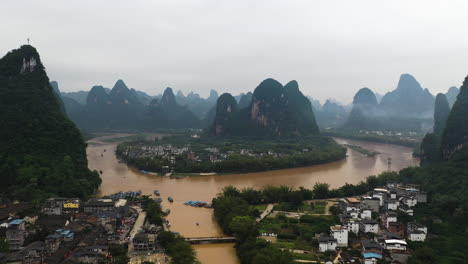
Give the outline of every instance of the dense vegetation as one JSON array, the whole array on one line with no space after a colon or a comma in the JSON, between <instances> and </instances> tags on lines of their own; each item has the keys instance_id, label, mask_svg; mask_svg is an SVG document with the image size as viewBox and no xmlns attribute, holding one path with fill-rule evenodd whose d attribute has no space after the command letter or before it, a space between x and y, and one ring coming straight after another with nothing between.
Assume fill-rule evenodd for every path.
<instances>
[{"instance_id":1,"label":"dense vegetation","mask_svg":"<svg viewBox=\"0 0 468 264\"><path fill-rule=\"evenodd\" d=\"M0 128L0 178L2 182L0 186L0 193L9 199L32 200L40 199L52 194L71 197L85 197L93 193L101 182L97 172L91 172L87 167L86 146L79 131L75 126L65 115L49 81L36 49L31 46L26 45L18 49L8 53L0 61Z\"/></svg>"},{"instance_id":2,"label":"dense vegetation","mask_svg":"<svg viewBox=\"0 0 468 264\"><path fill-rule=\"evenodd\" d=\"M378 134L371 131L356 131L330 130L322 131L322 135L332 136L345 138L357 140L367 141L380 143L391 144L414 148L418 146L425 135L421 133L414 133L410 132L404 133L398 133L387 131L383 131L382 134Z\"/></svg>"},{"instance_id":3,"label":"dense vegetation","mask_svg":"<svg viewBox=\"0 0 468 264\"><path fill-rule=\"evenodd\" d=\"M423 164L436 161L439 159L441 154L439 150L440 146L441 137L445 128L446 122L450 112L450 108L449 104L445 95L439 93L436 97L434 112L434 123L433 132L426 134L421 143L420 149L421 151L421 163Z\"/></svg>"},{"instance_id":4,"label":"dense vegetation","mask_svg":"<svg viewBox=\"0 0 468 264\"><path fill-rule=\"evenodd\" d=\"M314 165L339 160L345 157L346 149L337 144L331 139L326 137L316 136L281 138L246 138L234 137L230 138L210 137L193 138L186 135L180 136L167 137L153 142L143 141L126 142L121 144L117 147L117 155L122 158L131 165L144 170L158 172L162 171L163 166L173 166L175 172L194 173L206 172L231 173L238 173L279 169ZM176 161L175 165L171 165L169 159L160 158L151 156L145 157L134 156L126 153L130 150L140 149L144 146L149 146L170 145L177 147L190 146L191 150L202 158L204 162L198 162L187 159L185 155L179 155L175 157ZM217 148L220 153L230 153L226 159L218 162L210 162L208 148ZM256 153L264 153L265 155L252 157L238 154L243 149L249 149Z\"/></svg>"}]
</instances>

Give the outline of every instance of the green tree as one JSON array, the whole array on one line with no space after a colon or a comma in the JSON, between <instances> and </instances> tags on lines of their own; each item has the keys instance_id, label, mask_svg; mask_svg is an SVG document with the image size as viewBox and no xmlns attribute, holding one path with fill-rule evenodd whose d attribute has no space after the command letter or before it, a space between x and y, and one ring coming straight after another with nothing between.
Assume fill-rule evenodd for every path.
<instances>
[{"instance_id":1,"label":"green tree","mask_svg":"<svg viewBox=\"0 0 468 264\"><path fill-rule=\"evenodd\" d=\"M326 198L328 197L330 185L327 183L316 183L313 188L314 196L315 199L319 199Z\"/></svg>"},{"instance_id":2,"label":"green tree","mask_svg":"<svg viewBox=\"0 0 468 264\"><path fill-rule=\"evenodd\" d=\"M258 232L255 219L249 216L237 216L232 219L232 220L229 225L230 230L234 233L234 235L240 239L242 241L246 240L248 237L252 236L256 237L258 234Z\"/></svg>"}]
</instances>

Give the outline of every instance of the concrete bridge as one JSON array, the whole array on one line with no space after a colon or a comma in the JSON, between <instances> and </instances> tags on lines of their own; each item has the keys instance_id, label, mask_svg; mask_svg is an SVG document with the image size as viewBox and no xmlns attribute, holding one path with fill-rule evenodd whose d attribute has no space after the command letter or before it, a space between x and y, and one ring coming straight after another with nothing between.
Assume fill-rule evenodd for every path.
<instances>
[{"instance_id":1,"label":"concrete bridge","mask_svg":"<svg viewBox=\"0 0 468 264\"><path fill-rule=\"evenodd\" d=\"M236 242L236 238L234 237L194 237L190 238L185 238L185 242L186 241L191 244L210 244L229 243Z\"/></svg>"}]
</instances>

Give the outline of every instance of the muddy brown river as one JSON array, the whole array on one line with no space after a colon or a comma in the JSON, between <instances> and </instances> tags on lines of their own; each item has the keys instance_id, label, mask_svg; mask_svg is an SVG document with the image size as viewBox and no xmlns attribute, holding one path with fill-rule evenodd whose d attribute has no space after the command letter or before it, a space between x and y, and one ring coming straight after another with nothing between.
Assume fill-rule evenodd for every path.
<instances>
[{"instance_id":1,"label":"muddy brown river","mask_svg":"<svg viewBox=\"0 0 468 264\"><path fill-rule=\"evenodd\" d=\"M340 187L346 183L354 184L360 182L370 175L375 175L388 169L388 158L391 158L391 169L396 170L411 166L418 166L419 160L412 156L412 149L400 146L336 138L337 143L355 145L382 153L374 157L369 157L352 150L348 150L348 156L343 160L327 164L308 167L253 173L216 176L203 176L179 179L174 179L144 174L135 169L129 167L123 163L119 163L115 155L115 151L118 141L107 141L111 138L115 139L124 135L118 134L98 137L88 141L87 155L90 169L103 171L101 177L103 181L98 194L103 195L115 193L121 191L135 191L140 190L145 194L151 195L155 189L159 190L163 199L163 207L172 209L168 219L171 223L171 230L179 232L186 237L198 237L223 236L222 232L215 220L211 209L190 207L182 204L189 200L210 202L225 186L232 185L238 188L249 187L260 188L266 185L285 185L293 187L303 186L311 189L316 182L325 182L330 184L332 188ZM199 260L204 264L213 264L217 263L234 264L239 263L232 244L220 244L216 245L199 245L195 246ZM175 201L171 204L166 200L170 195Z\"/></svg>"}]
</instances>

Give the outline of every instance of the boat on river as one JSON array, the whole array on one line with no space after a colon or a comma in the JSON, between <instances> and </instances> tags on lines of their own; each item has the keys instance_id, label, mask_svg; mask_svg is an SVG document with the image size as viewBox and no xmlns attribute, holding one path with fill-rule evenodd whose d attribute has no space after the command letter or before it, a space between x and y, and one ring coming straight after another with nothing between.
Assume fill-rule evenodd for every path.
<instances>
[{"instance_id":1,"label":"boat on river","mask_svg":"<svg viewBox=\"0 0 468 264\"><path fill-rule=\"evenodd\" d=\"M173 198L172 197L168 197L168 201L172 203L173 202L174 202Z\"/></svg>"},{"instance_id":2,"label":"boat on river","mask_svg":"<svg viewBox=\"0 0 468 264\"><path fill-rule=\"evenodd\" d=\"M154 192L154 195L160 196L160 192L158 190L154 190L153 194Z\"/></svg>"}]
</instances>

